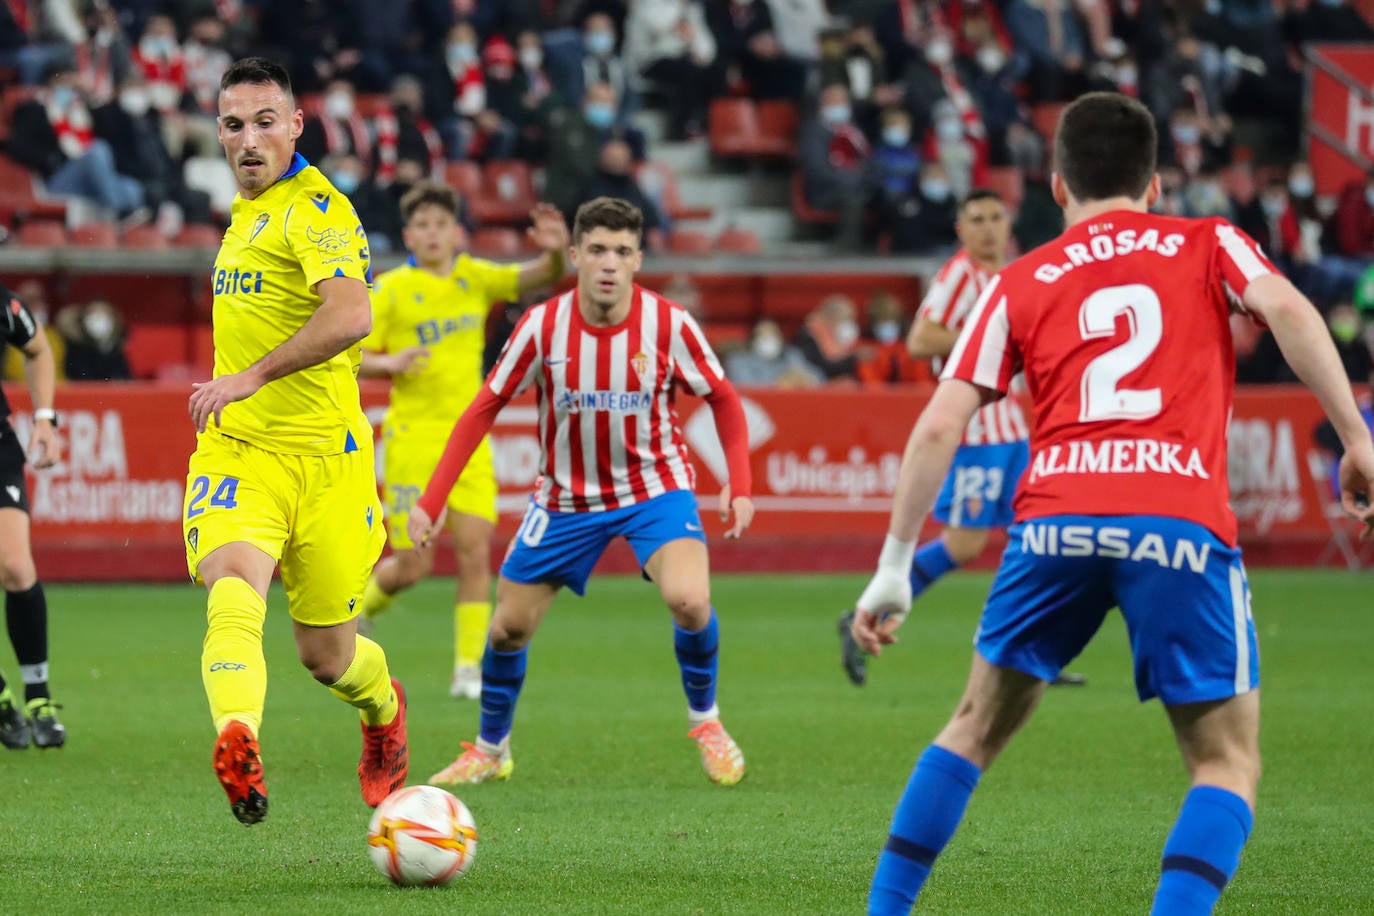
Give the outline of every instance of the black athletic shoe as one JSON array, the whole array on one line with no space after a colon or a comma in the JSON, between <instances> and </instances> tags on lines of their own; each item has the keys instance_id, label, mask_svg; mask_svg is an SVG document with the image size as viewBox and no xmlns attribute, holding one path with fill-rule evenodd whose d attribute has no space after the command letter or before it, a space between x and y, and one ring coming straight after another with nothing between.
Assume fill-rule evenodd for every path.
<instances>
[{"instance_id":1,"label":"black athletic shoe","mask_svg":"<svg viewBox=\"0 0 1374 916\"><path fill-rule=\"evenodd\" d=\"M1087 679L1085 675L1077 673L1061 672L1051 684L1053 686L1083 686L1087 684Z\"/></svg>"},{"instance_id":2,"label":"black athletic shoe","mask_svg":"<svg viewBox=\"0 0 1374 916\"><path fill-rule=\"evenodd\" d=\"M838 619L837 626L841 647L843 668L853 684L862 687L866 682L866 654L853 637L851 629L855 616L854 610L846 610Z\"/></svg>"},{"instance_id":3,"label":"black athletic shoe","mask_svg":"<svg viewBox=\"0 0 1374 916\"><path fill-rule=\"evenodd\" d=\"M13 750L26 749L31 741L31 731L27 720L24 715L14 704L10 699L0 700L0 743Z\"/></svg>"},{"instance_id":4,"label":"black athletic shoe","mask_svg":"<svg viewBox=\"0 0 1374 916\"><path fill-rule=\"evenodd\" d=\"M49 698L37 698L28 702L26 707L34 745L40 748L60 747L64 745L66 736L65 726L59 721L56 711L61 708L60 704L56 704Z\"/></svg>"}]
</instances>

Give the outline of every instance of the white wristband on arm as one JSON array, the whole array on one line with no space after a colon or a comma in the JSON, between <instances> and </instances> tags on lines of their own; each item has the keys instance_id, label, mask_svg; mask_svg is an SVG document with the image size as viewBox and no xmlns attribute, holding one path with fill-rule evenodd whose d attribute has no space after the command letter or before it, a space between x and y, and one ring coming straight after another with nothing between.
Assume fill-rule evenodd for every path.
<instances>
[{"instance_id":1,"label":"white wristband on arm","mask_svg":"<svg viewBox=\"0 0 1374 916\"><path fill-rule=\"evenodd\" d=\"M885 536L885 540L879 557L878 568L897 572L904 576L908 574L914 559L915 547L915 542L899 540L889 533Z\"/></svg>"}]
</instances>

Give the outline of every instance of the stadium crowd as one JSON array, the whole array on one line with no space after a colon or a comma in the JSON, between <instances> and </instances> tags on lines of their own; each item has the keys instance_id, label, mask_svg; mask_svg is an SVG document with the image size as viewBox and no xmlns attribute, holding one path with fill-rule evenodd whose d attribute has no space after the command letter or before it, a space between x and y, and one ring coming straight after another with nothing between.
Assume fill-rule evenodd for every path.
<instances>
[{"instance_id":1,"label":"stadium crowd","mask_svg":"<svg viewBox=\"0 0 1374 916\"><path fill-rule=\"evenodd\" d=\"M735 99L773 103L794 113L783 153L765 164L793 175L798 220L832 227L835 251L946 255L954 248L954 205L970 188L993 185L1015 211L1014 243L1023 251L1056 235L1062 220L1049 192L1047 138L1059 106L1087 89L1113 89L1142 99L1159 122L1165 212L1191 216L1222 215L1252 235L1324 310L1357 378L1368 375L1369 349L1363 333L1374 299L1374 173L1331 198L1319 197L1300 148L1302 43L1374 40L1374 29L1344 0L783 0L422 0L389 3L241 0L8 0L0 5L1 204L25 178L67 206L67 225L114 223L113 237L153 247L218 237L234 194L233 178L216 144L218 76L239 55L262 53L287 64L307 118L298 149L353 201L377 254L400 249L399 197L422 177L444 179L464 193L463 221L478 251L514 257L522 250L518 226L535 200L548 200L570 217L579 203L603 194L627 198L645 210L648 250L684 252L690 232L674 231L678 209L637 113L649 107L667 112L667 141L708 140L718 107ZM914 302L857 304L839 296L826 302L776 357L776 327L755 328L747 352L761 377L895 381L925 377L898 352ZM1241 337L1242 381L1274 381L1290 377L1270 336ZM18 243L57 239L30 210L0 206Z\"/></svg>"}]
</instances>

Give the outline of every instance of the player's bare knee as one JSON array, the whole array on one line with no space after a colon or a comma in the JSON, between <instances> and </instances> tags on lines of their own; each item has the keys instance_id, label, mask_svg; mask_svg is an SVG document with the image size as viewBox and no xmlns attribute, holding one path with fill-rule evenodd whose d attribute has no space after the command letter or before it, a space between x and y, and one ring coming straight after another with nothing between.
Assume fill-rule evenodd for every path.
<instances>
[{"instance_id":1,"label":"player's bare knee","mask_svg":"<svg viewBox=\"0 0 1374 916\"><path fill-rule=\"evenodd\" d=\"M664 594L664 598L676 624L681 628L691 631L698 631L709 622L711 610L709 591L703 589L675 591Z\"/></svg>"},{"instance_id":2,"label":"player's bare knee","mask_svg":"<svg viewBox=\"0 0 1374 916\"><path fill-rule=\"evenodd\" d=\"M456 546L455 553L457 572L460 579L468 579L487 572L489 568L489 541L485 538L462 539Z\"/></svg>"},{"instance_id":3,"label":"player's bare knee","mask_svg":"<svg viewBox=\"0 0 1374 916\"><path fill-rule=\"evenodd\" d=\"M302 664L316 681L327 686L337 683L347 669L347 665L343 663L341 659L331 654L319 653L307 653L303 651L299 655Z\"/></svg>"},{"instance_id":4,"label":"player's bare knee","mask_svg":"<svg viewBox=\"0 0 1374 916\"><path fill-rule=\"evenodd\" d=\"M401 589L408 588L429 575L433 567L433 551L406 551L397 555L399 559L396 571L396 583Z\"/></svg>"},{"instance_id":5,"label":"player's bare knee","mask_svg":"<svg viewBox=\"0 0 1374 916\"><path fill-rule=\"evenodd\" d=\"M8 592L15 592L26 591L33 587L37 580L36 568L31 558L22 555L13 557L0 557L0 585Z\"/></svg>"},{"instance_id":6,"label":"player's bare knee","mask_svg":"<svg viewBox=\"0 0 1374 916\"><path fill-rule=\"evenodd\" d=\"M489 640L492 648L500 652L511 652L519 650L528 644L533 633L533 628L520 621L504 621L495 616L491 623L489 631Z\"/></svg>"}]
</instances>

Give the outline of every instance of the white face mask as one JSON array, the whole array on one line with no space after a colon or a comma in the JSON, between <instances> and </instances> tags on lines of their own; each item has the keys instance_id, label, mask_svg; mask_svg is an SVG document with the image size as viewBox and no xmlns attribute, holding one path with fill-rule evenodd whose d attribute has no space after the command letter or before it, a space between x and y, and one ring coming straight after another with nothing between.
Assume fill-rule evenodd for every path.
<instances>
[{"instance_id":1,"label":"white face mask","mask_svg":"<svg viewBox=\"0 0 1374 916\"><path fill-rule=\"evenodd\" d=\"M900 333L900 326L898 322L889 320L876 322L873 327L873 332L875 339L881 343L886 344L896 341Z\"/></svg>"},{"instance_id":2,"label":"white face mask","mask_svg":"<svg viewBox=\"0 0 1374 916\"><path fill-rule=\"evenodd\" d=\"M337 120L344 120L352 116L354 109L354 102L349 93L338 91L327 94L324 104L325 113L330 117Z\"/></svg>"},{"instance_id":3,"label":"white face mask","mask_svg":"<svg viewBox=\"0 0 1374 916\"><path fill-rule=\"evenodd\" d=\"M851 319L840 322L835 329L835 334L836 342L841 346L847 347L857 341L860 331L858 324L854 320Z\"/></svg>"},{"instance_id":4,"label":"white face mask","mask_svg":"<svg viewBox=\"0 0 1374 916\"><path fill-rule=\"evenodd\" d=\"M985 73L992 75L1000 72L1005 63L1005 54L997 45L985 45L978 50L976 57L978 63Z\"/></svg>"},{"instance_id":5,"label":"white face mask","mask_svg":"<svg viewBox=\"0 0 1374 916\"><path fill-rule=\"evenodd\" d=\"M115 329L115 323L113 317L105 312L91 312L84 317L83 324L86 333L93 341L102 342L108 339Z\"/></svg>"},{"instance_id":6,"label":"white face mask","mask_svg":"<svg viewBox=\"0 0 1374 916\"><path fill-rule=\"evenodd\" d=\"M1297 197L1307 197L1312 195L1314 191L1314 181L1310 176L1302 175L1297 175L1289 178L1289 187L1290 193Z\"/></svg>"},{"instance_id":7,"label":"white face mask","mask_svg":"<svg viewBox=\"0 0 1374 916\"><path fill-rule=\"evenodd\" d=\"M542 50L537 47L527 47L519 50L518 57L521 66L525 69L530 70L536 70L542 65Z\"/></svg>"},{"instance_id":8,"label":"white face mask","mask_svg":"<svg viewBox=\"0 0 1374 916\"><path fill-rule=\"evenodd\" d=\"M926 48L926 60L936 66L942 66L950 62L953 56L953 47L947 40L938 39L929 43Z\"/></svg>"},{"instance_id":9,"label":"white face mask","mask_svg":"<svg viewBox=\"0 0 1374 916\"><path fill-rule=\"evenodd\" d=\"M777 359L781 356L784 346L782 338L770 335L755 337L753 345L753 352L762 359L772 361Z\"/></svg>"},{"instance_id":10,"label":"white face mask","mask_svg":"<svg viewBox=\"0 0 1374 916\"><path fill-rule=\"evenodd\" d=\"M963 136L964 130L962 122L956 118L941 118L935 122L935 131L937 138L943 141L957 140Z\"/></svg>"},{"instance_id":11,"label":"white face mask","mask_svg":"<svg viewBox=\"0 0 1374 916\"><path fill-rule=\"evenodd\" d=\"M131 116L139 117L147 113L150 107L150 99L148 93L141 89L125 89L119 96L120 107Z\"/></svg>"}]
</instances>

